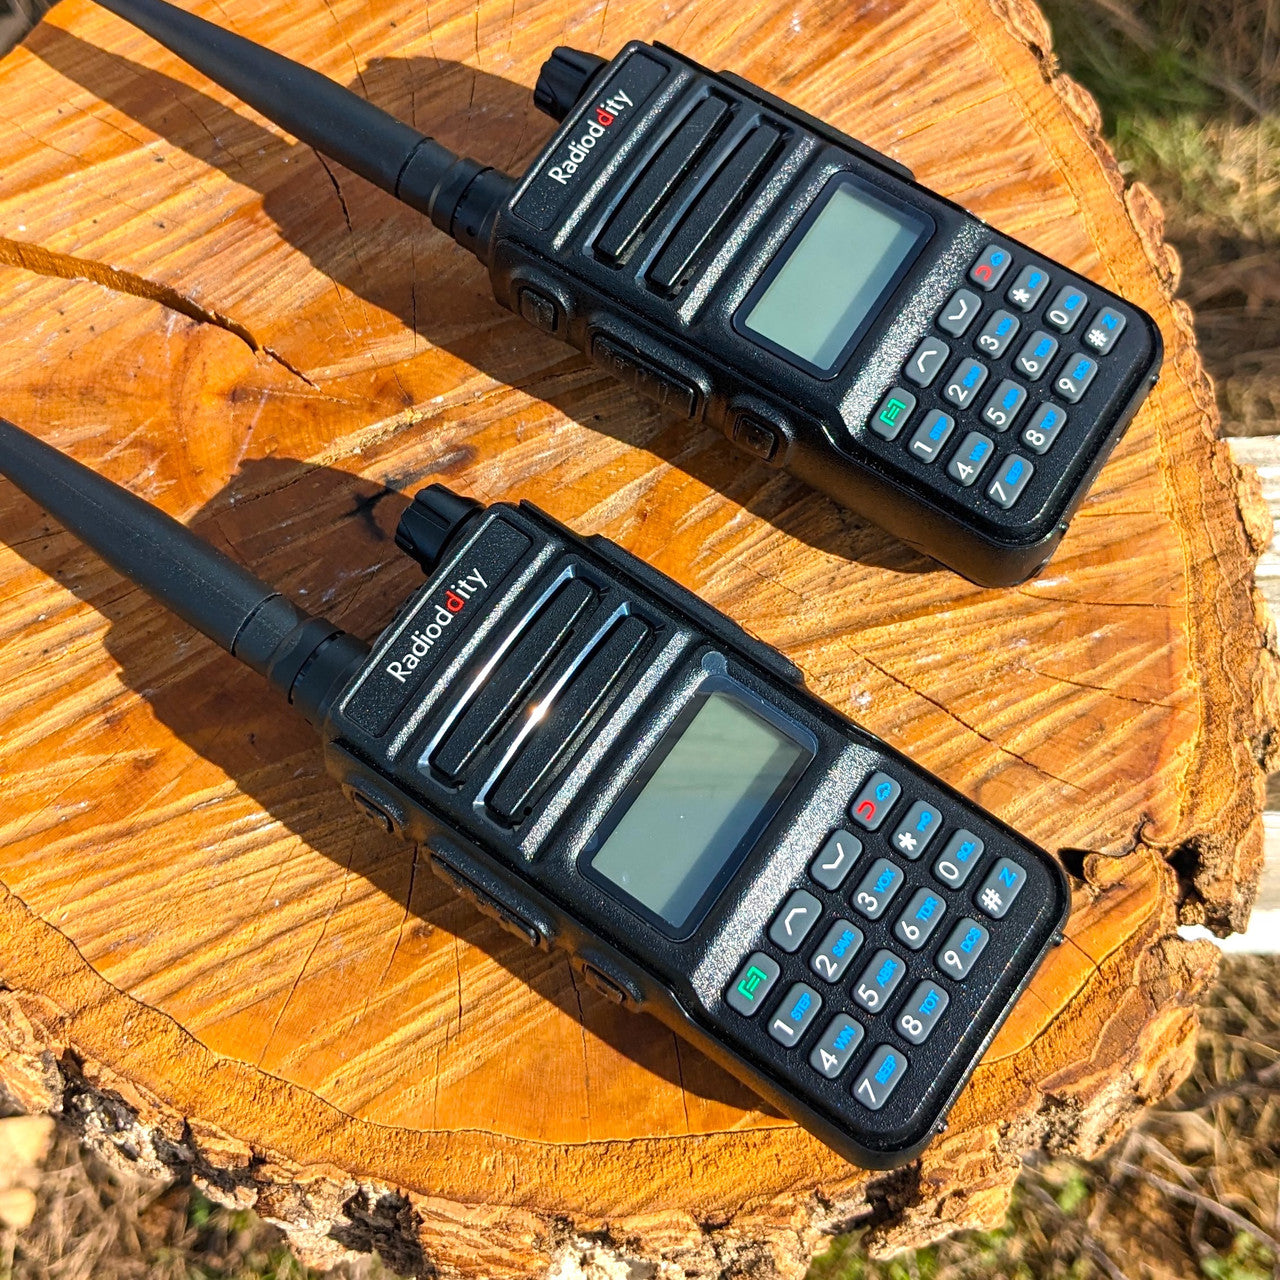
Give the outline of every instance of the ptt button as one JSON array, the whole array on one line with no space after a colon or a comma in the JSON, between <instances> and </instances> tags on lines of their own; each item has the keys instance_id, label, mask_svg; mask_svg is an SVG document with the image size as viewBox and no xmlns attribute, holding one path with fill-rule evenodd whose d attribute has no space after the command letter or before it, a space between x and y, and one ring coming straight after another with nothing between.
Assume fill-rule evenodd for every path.
<instances>
[{"instance_id":1,"label":"ptt button","mask_svg":"<svg viewBox=\"0 0 1280 1280\"><path fill-rule=\"evenodd\" d=\"M1067 414L1065 410L1055 405L1047 403L1038 408L1021 436L1022 443L1037 454L1044 454L1051 446L1067 422Z\"/></svg>"},{"instance_id":2,"label":"ptt button","mask_svg":"<svg viewBox=\"0 0 1280 1280\"><path fill-rule=\"evenodd\" d=\"M989 941L990 934L984 927L971 918L965 917L955 927L937 954L936 963L945 973L958 980L963 980L969 973Z\"/></svg>"},{"instance_id":3,"label":"ptt button","mask_svg":"<svg viewBox=\"0 0 1280 1280\"><path fill-rule=\"evenodd\" d=\"M779 1006L769 1027L769 1033L772 1038L787 1047L792 1047L802 1038L805 1031L821 1009L823 1001L816 991L802 983L796 983L789 990Z\"/></svg>"},{"instance_id":4,"label":"ptt button","mask_svg":"<svg viewBox=\"0 0 1280 1280\"><path fill-rule=\"evenodd\" d=\"M937 326L945 332L955 337L962 337L982 307L979 297L970 290L962 288L955 291L936 319Z\"/></svg>"},{"instance_id":5,"label":"ptt button","mask_svg":"<svg viewBox=\"0 0 1280 1280\"><path fill-rule=\"evenodd\" d=\"M895 1022L897 1030L912 1044L919 1045L926 1041L949 1004L949 994L935 983L927 980L921 982L912 993Z\"/></svg>"},{"instance_id":6,"label":"ptt button","mask_svg":"<svg viewBox=\"0 0 1280 1280\"><path fill-rule=\"evenodd\" d=\"M1026 402L1028 394L1026 388L1008 378L1001 380L982 411L982 420L990 426L999 431L1007 430Z\"/></svg>"},{"instance_id":7,"label":"ptt button","mask_svg":"<svg viewBox=\"0 0 1280 1280\"><path fill-rule=\"evenodd\" d=\"M941 826L941 816L938 810L922 801L917 801L911 807L890 841L898 851L908 858L918 859Z\"/></svg>"},{"instance_id":8,"label":"ptt button","mask_svg":"<svg viewBox=\"0 0 1280 1280\"><path fill-rule=\"evenodd\" d=\"M925 945L945 914L945 904L942 898L930 890L920 888L913 897L894 928L895 936L912 950L919 950Z\"/></svg>"},{"instance_id":9,"label":"ptt button","mask_svg":"<svg viewBox=\"0 0 1280 1280\"><path fill-rule=\"evenodd\" d=\"M854 1000L870 1012L877 1012L887 1004L906 973L906 963L887 949L881 949L874 954L854 986Z\"/></svg>"},{"instance_id":10,"label":"ptt button","mask_svg":"<svg viewBox=\"0 0 1280 1280\"><path fill-rule=\"evenodd\" d=\"M1057 339L1041 330L1037 330L1026 341L1015 360L1015 368L1028 378L1034 381L1043 376L1059 347Z\"/></svg>"},{"instance_id":11,"label":"ptt button","mask_svg":"<svg viewBox=\"0 0 1280 1280\"><path fill-rule=\"evenodd\" d=\"M1006 915L1028 878L1024 868L1007 858L1001 858L992 869L975 895L975 902L987 915L999 920Z\"/></svg>"},{"instance_id":12,"label":"ptt button","mask_svg":"<svg viewBox=\"0 0 1280 1280\"><path fill-rule=\"evenodd\" d=\"M1059 292L1045 315L1045 320L1055 328L1062 332L1070 332L1082 315L1087 303L1087 296L1080 290L1072 286L1065 286Z\"/></svg>"},{"instance_id":13,"label":"ptt button","mask_svg":"<svg viewBox=\"0 0 1280 1280\"><path fill-rule=\"evenodd\" d=\"M1098 354L1107 354L1126 326L1126 319L1120 312L1108 307L1103 307L1093 318L1082 340Z\"/></svg>"},{"instance_id":14,"label":"ptt button","mask_svg":"<svg viewBox=\"0 0 1280 1280\"><path fill-rule=\"evenodd\" d=\"M969 279L987 291L994 289L1007 271L1013 260L1009 251L993 244L986 247L969 270Z\"/></svg>"},{"instance_id":15,"label":"ptt button","mask_svg":"<svg viewBox=\"0 0 1280 1280\"><path fill-rule=\"evenodd\" d=\"M818 1072L828 1079L834 1079L839 1076L862 1040L865 1034L860 1024L844 1013L834 1017L810 1054L809 1062Z\"/></svg>"},{"instance_id":16,"label":"ptt button","mask_svg":"<svg viewBox=\"0 0 1280 1280\"><path fill-rule=\"evenodd\" d=\"M884 772L877 771L872 774L856 797L851 808L851 815L856 822L868 830L877 830L882 824L893 805L901 794L901 784Z\"/></svg>"},{"instance_id":17,"label":"ptt button","mask_svg":"<svg viewBox=\"0 0 1280 1280\"><path fill-rule=\"evenodd\" d=\"M886 440L894 440L900 432L916 406L916 396L900 387L895 386L882 400L870 422L871 429Z\"/></svg>"},{"instance_id":18,"label":"ptt button","mask_svg":"<svg viewBox=\"0 0 1280 1280\"><path fill-rule=\"evenodd\" d=\"M904 871L886 859L882 858L872 864L853 896L853 907L868 919L879 919L904 881Z\"/></svg>"},{"instance_id":19,"label":"ptt button","mask_svg":"<svg viewBox=\"0 0 1280 1280\"><path fill-rule=\"evenodd\" d=\"M809 874L812 879L828 890L837 890L843 882L862 851L863 846L860 840L847 831L840 830L833 833L810 863Z\"/></svg>"},{"instance_id":20,"label":"ptt button","mask_svg":"<svg viewBox=\"0 0 1280 1280\"><path fill-rule=\"evenodd\" d=\"M555 300L538 290L530 287L524 287L519 290L518 297L519 314L529 323L546 333L554 334L558 328L560 309Z\"/></svg>"},{"instance_id":21,"label":"ptt button","mask_svg":"<svg viewBox=\"0 0 1280 1280\"><path fill-rule=\"evenodd\" d=\"M969 432L947 467L947 475L963 486L968 487L974 483L978 475L994 453L994 444L989 438L977 432Z\"/></svg>"},{"instance_id":22,"label":"ptt button","mask_svg":"<svg viewBox=\"0 0 1280 1280\"><path fill-rule=\"evenodd\" d=\"M760 952L754 952L732 981L725 994L726 1003L736 1011L747 1017L752 1017L759 1009L779 976L780 967L772 958Z\"/></svg>"},{"instance_id":23,"label":"ptt button","mask_svg":"<svg viewBox=\"0 0 1280 1280\"><path fill-rule=\"evenodd\" d=\"M775 427L748 411L740 411L735 419L732 434L733 441L746 451L766 461L772 460L777 450L779 437Z\"/></svg>"},{"instance_id":24,"label":"ptt button","mask_svg":"<svg viewBox=\"0 0 1280 1280\"><path fill-rule=\"evenodd\" d=\"M864 1106L873 1111L878 1111L883 1107L907 1071L909 1062L905 1054L887 1045L882 1045L875 1052L852 1087L852 1093Z\"/></svg>"},{"instance_id":25,"label":"ptt button","mask_svg":"<svg viewBox=\"0 0 1280 1280\"><path fill-rule=\"evenodd\" d=\"M1032 266L1026 266L1020 272L1006 294L1007 300L1024 312L1032 310L1049 284L1049 274L1042 269Z\"/></svg>"},{"instance_id":26,"label":"ptt button","mask_svg":"<svg viewBox=\"0 0 1280 1280\"><path fill-rule=\"evenodd\" d=\"M934 337L927 336L918 345L904 367L905 376L918 386L927 387L933 382L950 355L950 348L946 343Z\"/></svg>"},{"instance_id":27,"label":"ptt button","mask_svg":"<svg viewBox=\"0 0 1280 1280\"><path fill-rule=\"evenodd\" d=\"M975 345L984 353L994 358L1001 356L1021 328L1021 322L1009 312L1001 309L993 313L975 340Z\"/></svg>"},{"instance_id":28,"label":"ptt button","mask_svg":"<svg viewBox=\"0 0 1280 1280\"><path fill-rule=\"evenodd\" d=\"M834 982L838 980L861 947L864 940L863 931L848 920L841 919L835 922L827 933L810 961L810 968L827 982Z\"/></svg>"},{"instance_id":29,"label":"ptt button","mask_svg":"<svg viewBox=\"0 0 1280 1280\"><path fill-rule=\"evenodd\" d=\"M1034 468L1031 462L1016 455L1010 455L1003 461L987 491L987 497L1005 509L1011 508L1016 502L1034 473Z\"/></svg>"},{"instance_id":30,"label":"ptt button","mask_svg":"<svg viewBox=\"0 0 1280 1280\"><path fill-rule=\"evenodd\" d=\"M967 408L976 396L988 376L988 369L979 361L970 358L963 361L951 375L943 392L944 397L961 409Z\"/></svg>"},{"instance_id":31,"label":"ptt button","mask_svg":"<svg viewBox=\"0 0 1280 1280\"><path fill-rule=\"evenodd\" d=\"M952 888L962 887L982 857L985 843L974 834L964 829L959 829L950 837L933 868L934 876Z\"/></svg>"},{"instance_id":32,"label":"ptt button","mask_svg":"<svg viewBox=\"0 0 1280 1280\"><path fill-rule=\"evenodd\" d=\"M1059 373L1054 385L1056 392L1070 403L1076 403L1081 399L1096 375L1098 367L1095 361L1086 356L1081 355L1068 360Z\"/></svg>"},{"instance_id":33,"label":"ptt button","mask_svg":"<svg viewBox=\"0 0 1280 1280\"><path fill-rule=\"evenodd\" d=\"M955 422L954 418L940 410L931 410L912 437L908 447L910 452L927 463L932 462L954 430Z\"/></svg>"},{"instance_id":34,"label":"ptt button","mask_svg":"<svg viewBox=\"0 0 1280 1280\"><path fill-rule=\"evenodd\" d=\"M822 908L818 899L803 889L798 889L792 893L776 916L769 930L769 938L784 951L791 953L797 950L820 917Z\"/></svg>"}]
</instances>

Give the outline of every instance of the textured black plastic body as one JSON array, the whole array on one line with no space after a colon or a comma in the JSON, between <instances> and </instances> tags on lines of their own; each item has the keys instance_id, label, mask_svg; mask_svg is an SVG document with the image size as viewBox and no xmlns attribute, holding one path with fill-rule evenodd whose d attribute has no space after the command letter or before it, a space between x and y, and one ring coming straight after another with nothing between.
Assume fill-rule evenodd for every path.
<instances>
[{"instance_id":1,"label":"textured black plastic body","mask_svg":"<svg viewBox=\"0 0 1280 1280\"><path fill-rule=\"evenodd\" d=\"M437 873L532 945L567 949L589 980L627 1005L656 1015L850 1160L868 1167L890 1167L914 1156L930 1139L1065 921L1069 901L1064 874L1049 856L807 692L795 666L688 592L606 540L579 538L529 505L492 507L467 522L424 587L408 601L334 705L325 728L327 765L361 807L410 840L427 844ZM785 720L815 746L815 755L707 911L678 939L647 920L579 868L602 823L663 734L709 681L728 685ZM831 1012L848 1005L856 971L882 945L908 959L907 981L875 1017L853 1010L868 1029L862 1045L838 1080L826 1080L807 1064L812 1042ZM892 1025L918 978L927 976L943 932L966 914L986 921L993 938L966 981L948 983L951 1004L944 1020L923 1047L907 1044ZM759 949L781 965L778 993L797 980L822 990L826 1009L797 1048L786 1049L767 1034L768 1018L742 1018L723 995L746 957ZM855 918L867 934L856 964L839 983L825 985L808 966L813 943L787 955L764 936L782 901L801 884L822 901L828 919ZM882 1043L908 1055L910 1070L882 1110L872 1112L855 1099L849 1087L869 1055ZM927 885L946 901L946 917L931 950L909 953L890 934L913 889ZM864 921L850 906L858 879L879 855L901 862L908 880L883 919ZM856 830L866 846L847 883L828 892L806 877L808 864L832 830ZM914 863L893 854L889 833L916 798L935 805L946 824L927 856ZM978 885L998 856L1009 856L1027 870L1028 882L1002 921L987 920L972 903ZM932 876L931 867L948 834L960 826L977 835L987 848L964 890L951 891ZM878 833L850 826L849 804L877 768L901 781L904 793ZM593 667L580 656L609 650L600 636L644 638L624 662L606 664L612 683L582 690L575 682ZM497 798L531 752L540 762L526 803L504 820ZM483 724L483 737L468 751L458 750L457 727ZM556 716L569 705L585 709L571 725ZM537 670L511 670L517 652Z\"/></svg>"},{"instance_id":2,"label":"textured black plastic body","mask_svg":"<svg viewBox=\"0 0 1280 1280\"><path fill-rule=\"evenodd\" d=\"M712 73L664 47L632 43L600 74L497 214L489 254L493 287L500 302L585 352L670 410L708 423L974 581L1005 586L1027 579L1050 557L1086 490L1158 375L1161 337L1147 313L985 224L912 180L906 169L732 75ZM939 336L934 319L958 286L980 293L988 316L1001 305L1015 269L988 295L966 279L970 265L987 244L1008 250L1017 264L1045 268L1052 281L1038 311L1066 284L1085 290L1090 315L1104 304L1124 317L1124 328L1080 402L1069 405L1068 425L1043 458L1020 447L1017 437L1067 361L1081 354L1088 315L1065 337L1048 377L1029 383L1030 399L1013 430L995 436L999 460L1016 451L1034 462L1035 473L1014 506L1006 511L985 495L995 464L969 489L945 479L946 457L926 464L907 450L907 436L886 442L868 428L872 416L924 334ZM932 220L935 231L835 374L819 377L740 331L740 308L802 219L837 175L844 175ZM1037 327L1035 312L1023 316L1020 337L991 367L983 398L1007 375L1028 382L1010 368L1023 339ZM903 383L919 400L912 428L935 406L965 418L940 398L947 372L925 390ZM979 422L960 420L949 451Z\"/></svg>"}]
</instances>

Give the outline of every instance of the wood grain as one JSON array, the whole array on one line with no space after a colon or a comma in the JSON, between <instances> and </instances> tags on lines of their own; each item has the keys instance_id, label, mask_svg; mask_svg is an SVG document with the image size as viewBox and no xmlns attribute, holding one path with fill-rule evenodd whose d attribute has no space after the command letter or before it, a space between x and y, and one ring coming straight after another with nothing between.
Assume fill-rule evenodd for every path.
<instances>
[{"instance_id":1,"label":"wood grain","mask_svg":"<svg viewBox=\"0 0 1280 1280\"><path fill-rule=\"evenodd\" d=\"M928 184L1150 310L1165 332L1166 370L1042 578L1010 592L974 588L701 428L671 421L493 303L482 268L417 216L269 126L134 30L83 0L66 0L0 67L0 351L6 414L168 510L313 607L371 637L418 579L389 541L405 492L437 478L485 500L529 497L583 533L607 533L791 655L816 692L1063 857L1077 881L1069 939L1039 974L953 1113L951 1130L908 1170L874 1177L855 1171L649 1019L628 1017L580 986L561 957L535 955L448 895L409 850L373 834L324 776L308 730L270 702L255 677L171 620L7 487L0 495L0 1078L29 1105L62 1108L96 1143L156 1169L190 1167L221 1196L258 1205L316 1259L375 1244L400 1269L504 1277L600 1256L663 1261L671 1274L799 1275L824 1232L862 1221L884 1249L1000 1218L1021 1152L1033 1144L1093 1151L1184 1072L1215 949L1177 938L1180 921L1241 928L1259 875L1261 774L1273 748L1275 653L1251 577L1266 522L1223 445L1153 197L1123 185L1086 94L1055 73L1044 23L1026 0L804 0L785 6L570 5L566 0L296 0L288 6L201 0L192 8L320 69L463 152L517 171L551 133L528 99L542 57L557 42L610 53L638 34L739 72L904 161Z\"/></svg>"}]
</instances>

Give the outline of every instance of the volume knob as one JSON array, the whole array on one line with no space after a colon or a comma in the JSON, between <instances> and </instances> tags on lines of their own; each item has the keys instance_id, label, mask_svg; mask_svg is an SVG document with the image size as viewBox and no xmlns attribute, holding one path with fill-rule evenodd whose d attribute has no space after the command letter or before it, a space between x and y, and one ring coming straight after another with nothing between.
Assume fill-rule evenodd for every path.
<instances>
[{"instance_id":1,"label":"volume knob","mask_svg":"<svg viewBox=\"0 0 1280 1280\"><path fill-rule=\"evenodd\" d=\"M395 538L397 547L416 560L427 574L432 571L451 537L475 515L483 509L479 502L456 494L441 484L432 484L418 492L400 519Z\"/></svg>"},{"instance_id":2,"label":"volume knob","mask_svg":"<svg viewBox=\"0 0 1280 1280\"><path fill-rule=\"evenodd\" d=\"M566 46L557 46L542 67L534 91L534 103L537 108L558 122L563 120L582 97L599 70L606 65L606 60L596 55L576 50Z\"/></svg>"}]
</instances>

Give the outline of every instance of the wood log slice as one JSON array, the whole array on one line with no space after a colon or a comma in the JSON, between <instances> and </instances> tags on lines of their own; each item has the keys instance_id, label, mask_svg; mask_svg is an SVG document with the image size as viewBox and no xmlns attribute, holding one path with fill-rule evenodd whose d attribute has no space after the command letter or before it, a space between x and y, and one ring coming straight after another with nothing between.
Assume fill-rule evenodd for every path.
<instances>
[{"instance_id":1,"label":"wood log slice","mask_svg":"<svg viewBox=\"0 0 1280 1280\"><path fill-rule=\"evenodd\" d=\"M951 1115L951 1129L911 1166L886 1176L855 1170L650 1019L624 1014L579 984L563 956L531 953L426 875L425 858L373 832L324 774L311 732L268 697L260 681L127 585L8 485L0 493L0 1073L24 1106L61 1111L98 1147L159 1171L191 1171L218 1196L258 1207L316 1261L376 1246L400 1272L499 1277L656 1263L661 1275L799 1276L826 1233L864 1223L881 1251L1000 1219L1027 1148L1094 1152L1186 1071L1215 948L1179 939L1178 924L1243 925L1260 869L1262 772L1273 750L1275 652L1251 580L1265 525L1254 490L1225 451L1155 200L1121 179L1088 96L1056 72L1046 25L1028 0L796 0L786 5L573 3L569 0L191 0L195 11L314 66L461 152L517 172L552 132L529 98L541 60L559 42L612 54L632 36L664 40L712 67L727 66L909 165L925 183L1150 310L1164 331L1165 371L1041 577L1012 591L973 587L704 428L673 421L492 301L484 269L423 219L283 133L90 0L65 0L0 66L0 348L5 414L182 519L301 601L371 638L420 577L389 540L405 494L436 478L484 500L530 498L579 531L612 536L796 659L814 691L1054 852L1075 878L1070 934L1035 979Z\"/></svg>"}]
</instances>

